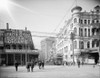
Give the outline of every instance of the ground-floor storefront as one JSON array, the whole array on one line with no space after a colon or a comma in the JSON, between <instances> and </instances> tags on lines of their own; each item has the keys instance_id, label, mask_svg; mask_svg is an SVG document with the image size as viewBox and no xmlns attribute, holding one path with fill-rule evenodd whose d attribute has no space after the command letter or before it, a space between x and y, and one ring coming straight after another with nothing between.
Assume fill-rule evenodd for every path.
<instances>
[{"instance_id":1,"label":"ground-floor storefront","mask_svg":"<svg viewBox=\"0 0 100 78\"><path fill-rule=\"evenodd\" d=\"M36 59L34 60L38 59L38 55L40 54L36 53L33 52L32 54L31 52L25 53L17 52L19 53L15 52L17 53L13 52L15 53L11 52L6 52L8 53L4 52L6 53L0 53L0 65L14 65L15 61L19 61L17 62L21 65L25 65L27 61L28 62L29 62L34 59Z\"/></svg>"}]
</instances>

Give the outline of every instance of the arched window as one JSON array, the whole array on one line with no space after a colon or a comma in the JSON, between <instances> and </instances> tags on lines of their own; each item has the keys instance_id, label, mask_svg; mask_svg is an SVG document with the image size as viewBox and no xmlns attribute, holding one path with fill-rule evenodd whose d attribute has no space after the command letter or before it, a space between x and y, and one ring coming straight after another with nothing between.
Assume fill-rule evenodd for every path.
<instances>
[{"instance_id":1,"label":"arched window","mask_svg":"<svg viewBox=\"0 0 100 78\"><path fill-rule=\"evenodd\" d=\"M84 42L83 41L79 41L79 47L80 49L84 49Z\"/></svg>"},{"instance_id":2,"label":"arched window","mask_svg":"<svg viewBox=\"0 0 100 78\"><path fill-rule=\"evenodd\" d=\"M87 48L90 48L90 42L88 40L87 44Z\"/></svg>"},{"instance_id":3,"label":"arched window","mask_svg":"<svg viewBox=\"0 0 100 78\"><path fill-rule=\"evenodd\" d=\"M83 29L81 27L81 36L83 36Z\"/></svg>"},{"instance_id":4,"label":"arched window","mask_svg":"<svg viewBox=\"0 0 100 78\"><path fill-rule=\"evenodd\" d=\"M74 18L74 23L77 23L77 18Z\"/></svg>"},{"instance_id":5,"label":"arched window","mask_svg":"<svg viewBox=\"0 0 100 78\"><path fill-rule=\"evenodd\" d=\"M79 36L81 36L81 28L79 28Z\"/></svg>"},{"instance_id":6,"label":"arched window","mask_svg":"<svg viewBox=\"0 0 100 78\"><path fill-rule=\"evenodd\" d=\"M77 34L77 28L75 26L74 31L74 33Z\"/></svg>"}]
</instances>

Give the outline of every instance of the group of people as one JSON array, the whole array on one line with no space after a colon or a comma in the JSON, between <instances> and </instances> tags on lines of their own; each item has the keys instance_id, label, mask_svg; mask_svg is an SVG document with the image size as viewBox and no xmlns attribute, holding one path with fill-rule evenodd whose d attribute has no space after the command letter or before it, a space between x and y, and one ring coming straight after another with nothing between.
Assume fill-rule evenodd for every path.
<instances>
[{"instance_id":1,"label":"group of people","mask_svg":"<svg viewBox=\"0 0 100 78\"><path fill-rule=\"evenodd\" d=\"M44 70L44 61L40 61L40 60L37 62L33 61L29 62L27 62L26 67L28 72L30 72L30 68L33 73L33 69L36 64L38 64L40 70L42 67Z\"/></svg>"},{"instance_id":2,"label":"group of people","mask_svg":"<svg viewBox=\"0 0 100 78\"><path fill-rule=\"evenodd\" d=\"M32 73L33 71L34 67L37 63L39 67L39 69L44 69L44 61L43 60L41 61L42 60L34 61L36 60L31 60L31 62L27 62L26 64L26 68L29 73L31 69ZM18 67L19 65L18 61L15 61L15 70L18 71Z\"/></svg>"}]
</instances>

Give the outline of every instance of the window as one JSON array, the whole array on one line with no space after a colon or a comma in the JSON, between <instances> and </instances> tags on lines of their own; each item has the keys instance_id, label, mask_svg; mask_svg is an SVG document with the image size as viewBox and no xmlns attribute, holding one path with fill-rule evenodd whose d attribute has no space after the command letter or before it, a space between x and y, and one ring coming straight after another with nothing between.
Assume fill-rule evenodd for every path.
<instances>
[{"instance_id":1,"label":"window","mask_svg":"<svg viewBox=\"0 0 100 78\"><path fill-rule=\"evenodd\" d=\"M19 49L22 49L22 45L18 45Z\"/></svg>"},{"instance_id":2,"label":"window","mask_svg":"<svg viewBox=\"0 0 100 78\"><path fill-rule=\"evenodd\" d=\"M88 20L88 24L90 24L90 20Z\"/></svg>"},{"instance_id":3,"label":"window","mask_svg":"<svg viewBox=\"0 0 100 78\"><path fill-rule=\"evenodd\" d=\"M74 33L77 34L77 28L75 26L74 31Z\"/></svg>"},{"instance_id":4,"label":"window","mask_svg":"<svg viewBox=\"0 0 100 78\"><path fill-rule=\"evenodd\" d=\"M77 49L77 41L74 41L74 49Z\"/></svg>"},{"instance_id":5,"label":"window","mask_svg":"<svg viewBox=\"0 0 100 78\"><path fill-rule=\"evenodd\" d=\"M83 29L81 27L81 36L83 36Z\"/></svg>"},{"instance_id":6,"label":"window","mask_svg":"<svg viewBox=\"0 0 100 78\"><path fill-rule=\"evenodd\" d=\"M85 27L85 38L87 35L87 29Z\"/></svg>"},{"instance_id":7,"label":"window","mask_svg":"<svg viewBox=\"0 0 100 78\"><path fill-rule=\"evenodd\" d=\"M96 23L99 23L98 19L97 21L96 19Z\"/></svg>"},{"instance_id":8,"label":"window","mask_svg":"<svg viewBox=\"0 0 100 78\"><path fill-rule=\"evenodd\" d=\"M83 20L80 20L80 23L83 24Z\"/></svg>"},{"instance_id":9,"label":"window","mask_svg":"<svg viewBox=\"0 0 100 78\"><path fill-rule=\"evenodd\" d=\"M12 46L13 49L16 49L16 45L14 43Z\"/></svg>"},{"instance_id":10,"label":"window","mask_svg":"<svg viewBox=\"0 0 100 78\"><path fill-rule=\"evenodd\" d=\"M74 19L74 23L77 23L77 19L75 17Z\"/></svg>"},{"instance_id":11,"label":"window","mask_svg":"<svg viewBox=\"0 0 100 78\"><path fill-rule=\"evenodd\" d=\"M81 45L81 49L84 49L84 44L82 40Z\"/></svg>"},{"instance_id":12,"label":"window","mask_svg":"<svg viewBox=\"0 0 100 78\"><path fill-rule=\"evenodd\" d=\"M95 43L93 39L92 42L92 47L94 47Z\"/></svg>"},{"instance_id":13,"label":"window","mask_svg":"<svg viewBox=\"0 0 100 78\"><path fill-rule=\"evenodd\" d=\"M66 53L68 52L68 46L64 47L65 54Z\"/></svg>"},{"instance_id":14,"label":"window","mask_svg":"<svg viewBox=\"0 0 100 78\"><path fill-rule=\"evenodd\" d=\"M92 23L94 23L94 20L92 20Z\"/></svg>"},{"instance_id":15,"label":"window","mask_svg":"<svg viewBox=\"0 0 100 78\"><path fill-rule=\"evenodd\" d=\"M90 42L88 40L87 44L87 48L90 48Z\"/></svg>"},{"instance_id":16,"label":"window","mask_svg":"<svg viewBox=\"0 0 100 78\"><path fill-rule=\"evenodd\" d=\"M97 40L96 45L98 48L99 46L99 40Z\"/></svg>"},{"instance_id":17,"label":"window","mask_svg":"<svg viewBox=\"0 0 100 78\"><path fill-rule=\"evenodd\" d=\"M88 29L88 37L90 37L90 29Z\"/></svg>"},{"instance_id":18,"label":"window","mask_svg":"<svg viewBox=\"0 0 100 78\"><path fill-rule=\"evenodd\" d=\"M87 24L87 20L84 20L84 24Z\"/></svg>"},{"instance_id":19,"label":"window","mask_svg":"<svg viewBox=\"0 0 100 78\"><path fill-rule=\"evenodd\" d=\"M6 45L6 49L10 49L10 45Z\"/></svg>"},{"instance_id":20,"label":"window","mask_svg":"<svg viewBox=\"0 0 100 78\"><path fill-rule=\"evenodd\" d=\"M84 49L84 42L83 41L79 41L79 47L80 49Z\"/></svg>"}]
</instances>

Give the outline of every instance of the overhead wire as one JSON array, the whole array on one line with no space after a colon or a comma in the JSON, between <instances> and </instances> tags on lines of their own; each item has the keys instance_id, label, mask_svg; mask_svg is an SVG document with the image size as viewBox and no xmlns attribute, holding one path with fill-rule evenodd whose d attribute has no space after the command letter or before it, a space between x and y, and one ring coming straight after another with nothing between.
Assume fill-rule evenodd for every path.
<instances>
[{"instance_id":1,"label":"overhead wire","mask_svg":"<svg viewBox=\"0 0 100 78\"><path fill-rule=\"evenodd\" d=\"M67 11L66 13L61 20L57 26L54 30L53 32L55 32L58 28L66 16L69 12L72 7L76 1L77 0L74 0L74 1L71 6Z\"/></svg>"}]
</instances>

